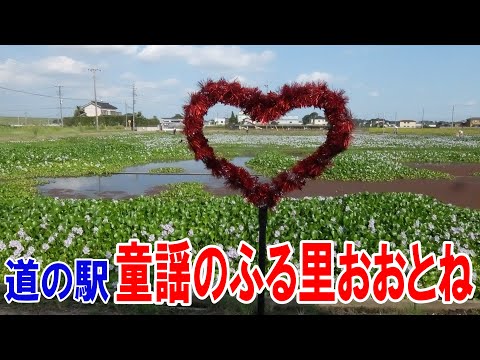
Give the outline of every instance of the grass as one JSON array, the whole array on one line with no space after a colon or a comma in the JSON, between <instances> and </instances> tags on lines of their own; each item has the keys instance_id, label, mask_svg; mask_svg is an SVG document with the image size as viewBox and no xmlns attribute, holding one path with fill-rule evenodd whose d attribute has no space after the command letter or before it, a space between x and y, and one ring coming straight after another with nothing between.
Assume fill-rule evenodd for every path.
<instances>
[{"instance_id":1,"label":"grass","mask_svg":"<svg viewBox=\"0 0 480 360\"><path fill-rule=\"evenodd\" d=\"M156 174L180 173L184 172L184 170L183 168L173 167L162 167L158 168L150 169L149 173Z\"/></svg>"},{"instance_id":2,"label":"grass","mask_svg":"<svg viewBox=\"0 0 480 360\"><path fill-rule=\"evenodd\" d=\"M463 128L456 127L452 128L446 127L440 128L402 128L398 128L398 135L425 135L448 136L456 136L457 132L461 130L465 133L463 134L469 136L472 135L480 135L480 128L476 127L468 128ZM394 128L367 128L368 133L373 134L394 134Z\"/></svg>"},{"instance_id":3,"label":"grass","mask_svg":"<svg viewBox=\"0 0 480 360\"><path fill-rule=\"evenodd\" d=\"M53 121L53 119L47 118L36 118L28 117L26 118L22 116L18 117L10 117L0 116L0 125L33 125L47 125Z\"/></svg>"},{"instance_id":4,"label":"grass","mask_svg":"<svg viewBox=\"0 0 480 360\"><path fill-rule=\"evenodd\" d=\"M36 126L11 127L9 126L0 126L0 142L13 141L47 140L83 136L100 136L108 134L113 134L127 133L129 132L122 127L112 127L102 128L97 131L95 127L58 127Z\"/></svg>"}]
</instances>

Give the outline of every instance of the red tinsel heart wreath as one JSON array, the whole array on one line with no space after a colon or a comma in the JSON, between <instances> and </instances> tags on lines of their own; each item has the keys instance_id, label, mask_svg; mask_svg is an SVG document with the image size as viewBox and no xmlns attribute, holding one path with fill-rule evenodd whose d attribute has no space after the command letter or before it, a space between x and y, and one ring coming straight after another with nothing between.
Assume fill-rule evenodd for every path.
<instances>
[{"instance_id":1,"label":"red tinsel heart wreath","mask_svg":"<svg viewBox=\"0 0 480 360\"><path fill-rule=\"evenodd\" d=\"M350 111L345 107L348 100L343 91L335 91L329 90L325 82L286 85L282 87L279 93L269 92L265 95L257 88L245 88L238 82L230 82L223 79L216 82L212 80L199 83L201 91L191 94L190 103L184 106L184 128L183 132L187 138L190 149L194 152L196 160L202 160L211 171L213 176L226 178L226 185L234 189L239 189L247 200L258 207L273 208L285 193L297 189L301 189L305 184L307 178L315 178L322 174L335 156L346 149L350 142L353 123ZM203 133L204 117L210 108L218 103L240 108L254 121L265 123L276 120L294 108L313 107L323 109L327 120L330 125L326 141L316 149L314 153L296 163L291 169L280 173L268 183L261 183L257 177L250 174L246 169L234 165L224 158L218 158Z\"/></svg>"}]
</instances>

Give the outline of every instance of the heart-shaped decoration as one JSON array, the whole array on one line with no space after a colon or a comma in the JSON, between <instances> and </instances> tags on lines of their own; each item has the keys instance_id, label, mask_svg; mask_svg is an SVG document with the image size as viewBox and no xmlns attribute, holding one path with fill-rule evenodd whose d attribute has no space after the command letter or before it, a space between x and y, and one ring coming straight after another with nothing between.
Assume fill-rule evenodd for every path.
<instances>
[{"instance_id":1,"label":"heart-shaped decoration","mask_svg":"<svg viewBox=\"0 0 480 360\"><path fill-rule=\"evenodd\" d=\"M190 103L184 106L184 133L187 139L190 149L194 152L196 160L202 160L214 177L225 177L226 185L234 189L239 189L247 200L258 207L273 208L284 194L296 189L300 189L305 185L306 179L319 177L330 164L333 158L348 147L351 140L351 132L353 128L352 116L346 105L348 100L343 91L335 91L329 90L325 82L285 85L281 89L279 93L269 92L265 95L257 88L244 88L238 81L230 82L222 79L217 82L210 80L199 84L200 90L190 95ZM242 109L252 120L263 124L276 120L295 108L312 107L323 109L327 120L330 125L326 141L318 147L314 153L296 163L291 169L280 173L268 183L261 183L257 176L252 176L245 168L234 165L224 158L218 158L203 133L204 117L210 108L218 103L232 106Z\"/></svg>"}]
</instances>

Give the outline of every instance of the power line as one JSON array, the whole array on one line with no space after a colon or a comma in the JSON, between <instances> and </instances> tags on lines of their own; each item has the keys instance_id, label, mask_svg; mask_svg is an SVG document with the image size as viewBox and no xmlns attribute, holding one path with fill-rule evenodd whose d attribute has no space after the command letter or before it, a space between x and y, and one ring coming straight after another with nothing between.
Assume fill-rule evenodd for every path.
<instances>
[{"instance_id":1,"label":"power line","mask_svg":"<svg viewBox=\"0 0 480 360\"><path fill-rule=\"evenodd\" d=\"M36 93L27 91L14 89L1 86L0 85L0 89L21 93L29 95L44 97L51 98L57 98L57 96L55 96L43 94ZM85 101L83 100L88 100L90 99L80 98L62 98L65 100L80 100Z\"/></svg>"}]
</instances>

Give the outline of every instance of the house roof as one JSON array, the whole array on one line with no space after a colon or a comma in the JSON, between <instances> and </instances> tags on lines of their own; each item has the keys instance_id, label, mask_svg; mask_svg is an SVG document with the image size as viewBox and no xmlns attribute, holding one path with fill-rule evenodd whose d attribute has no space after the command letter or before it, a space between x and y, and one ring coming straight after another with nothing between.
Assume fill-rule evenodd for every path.
<instances>
[{"instance_id":1,"label":"house roof","mask_svg":"<svg viewBox=\"0 0 480 360\"><path fill-rule=\"evenodd\" d=\"M472 117L470 118L465 119L468 121L471 120L480 120L480 117Z\"/></svg>"},{"instance_id":2,"label":"house roof","mask_svg":"<svg viewBox=\"0 0 480 360\"><path fill-rule=\"evenodd\" d=\"M97 101L97 105L100 109L111 110L115 110L118 108L106 102L101 102ZM85 107L91 104L94 105L95 105L95 101L91 101L90 103L84 106Z\"/></svg>"},{"instance_id":3,"label":"house roof","mask_svg":"<svg viewBox=\"0 0 480 360\"><path fill-rule=\"evenodd\" d=\"M416 120L400 120L400 122L416 122Z\"/></svg>"}]
</instances>

